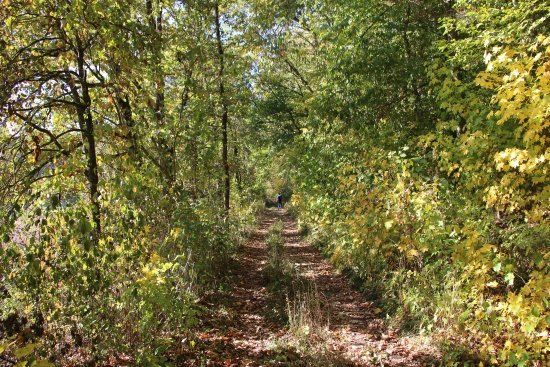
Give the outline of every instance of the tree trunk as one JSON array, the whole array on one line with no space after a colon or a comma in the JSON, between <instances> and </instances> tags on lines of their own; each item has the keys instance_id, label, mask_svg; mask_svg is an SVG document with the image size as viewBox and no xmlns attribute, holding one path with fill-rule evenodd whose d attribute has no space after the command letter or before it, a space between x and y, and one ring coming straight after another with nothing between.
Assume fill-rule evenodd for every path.
<instances>
[{"instance_id":1,"label":"tree trunk","mask_svg":"<svg viewBox=\"0 0 550 367\"><path fill-rule=\"evenodd\" d=\"M82 139L84 151L87 160L86 165L85 175L88 182L88 192L92 208L92 220L95 227L92 234L94 242L98 240L98 236L101 232L101 224L99 194L99 178L95 138L92 112L90 108L91 104L91 100L84 59L85 49L79 40L77 40L78 46L77 54L78 72L78 82L80 85L80 95L77 86L73 82L71 87L73 96L78 103L76 108Z\"/></svg>"},{"instance_id":2,"label":"tree trunk","mask_svg":"<svg viewBox=\"0 0 550 367\"><path fill-rule=\"evenodd\" d=\"M239 193L242 193L243 189L242 184L242 178L240 170L240 166L238 162L240 162L239 156L239 152L238 148L235 143L235 146L233 147L234 153L234 163L235 161L234 167L234 171L235 179L237 184L237 188Z\"/></svg>"},{"instance_id":3,"label":"tree trunk","mask_svg":"<svg viewBox=\"0 0 550 367\"><path fill-rule=\"evenodd\" d=\"M163 32L163 10L159 9L156 15L152 0L146 0L146 8L152 42L151 49L154 64L153 67L155 82L155 105L154 103L156 125L158 129L166 125L165 117L165 86L166 88L165 74L163 68L163 49L164 45ZM153 144L156 146L157 154L156 164L167 181L167 187L173 187L176 178L175 147L175 143L172 142L164 135L152 137Z\"/></svg>"},{"instance_id":4,"label":"tree trunk","mask_svg":"<svg viewBox=\"0 0 550 367\"><path fill-rule=\"evenodd\" d=\"M229 213L230 207L230 177L228 157L228 126L229 122L228 113L228 107L225 95L223 78L224 76L224 54L221 30L219 9L219 5L215 4L215 19L218 54L220 64L218 76L219 78L219 93L222 106L222 154L223 176L223 186L224 190L223 197L223 204L226 215Z\"/></svg>"}]
</instances>

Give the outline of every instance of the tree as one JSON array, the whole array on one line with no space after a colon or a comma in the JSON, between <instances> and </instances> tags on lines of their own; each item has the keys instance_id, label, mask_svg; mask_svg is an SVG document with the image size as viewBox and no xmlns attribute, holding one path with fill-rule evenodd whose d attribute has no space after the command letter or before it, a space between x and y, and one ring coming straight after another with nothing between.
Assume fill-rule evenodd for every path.
<instances>
[{"instance_id":1,"label":"tree","mask_svg":"<svg viewBox=\"0 0 550 367\"><path fill-rule=\"evenodd\" d=\"M220 17L220 7L217 2L214 6L214 11L217 49L219 64L218 80L219 86L219 93L222 109L221 127L222 133L222 155L223 177L223 188L224 186L223 203L224 209L227 215L230 208L230 178L228 154L228 132L229 126L228 106L226 98L224 84L225 60Z\"/></svg>"}]
</instances>

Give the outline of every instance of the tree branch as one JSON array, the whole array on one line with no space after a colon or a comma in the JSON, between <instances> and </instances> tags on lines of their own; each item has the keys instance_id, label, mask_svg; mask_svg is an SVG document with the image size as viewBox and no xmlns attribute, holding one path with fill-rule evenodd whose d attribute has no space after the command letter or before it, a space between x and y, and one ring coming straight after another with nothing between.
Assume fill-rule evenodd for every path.
<instances>
[{"instance_id":1,"label":"tree branch","mask_svg":"<svg viewBox=\"0 0 550 367\"><path fill-rule=\"evenodd\" d=\"M313 89L312 89L307 81L302 75L296 67L292 64L288 58L283 56L283 58L284 62L288 65L294 75L298 77L301 81L304 86L312 93L313 93Z\"/></svg>"}]
</instances>

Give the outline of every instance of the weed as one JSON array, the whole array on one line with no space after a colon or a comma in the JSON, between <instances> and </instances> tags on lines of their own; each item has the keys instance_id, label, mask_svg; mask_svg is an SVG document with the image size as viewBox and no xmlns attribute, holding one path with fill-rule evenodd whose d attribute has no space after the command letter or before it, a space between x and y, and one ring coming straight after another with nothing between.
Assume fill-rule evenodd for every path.
<instances>
[{"instance_id":1,"label":"weed","mask_svg":"<svg viewBox=\"0 0 550 367\"><path fill-rule=\"evenodd\" d=\"M283 224L280 220L275 223L272 226L269 230L266 238L266 242L268 247L268 264L275 273L282 273L281 269L283 252L283 247L284 239L282 234L283 228Z\"/></svg>"},{"instance_id":2,"label":"weed","mask_svg":"<svg viewBox=\"0 0 550 367\"><path fill-rule=\"evenodd\" d=\"M287 310L289 331L297 338L298 343L307 345L311 341L326 339L329 325L328 313L323 311L323 303L315 282L309 280L297 279L294 283L293 288L292 297L287 297Z\"/></svg>"}]
</instances>

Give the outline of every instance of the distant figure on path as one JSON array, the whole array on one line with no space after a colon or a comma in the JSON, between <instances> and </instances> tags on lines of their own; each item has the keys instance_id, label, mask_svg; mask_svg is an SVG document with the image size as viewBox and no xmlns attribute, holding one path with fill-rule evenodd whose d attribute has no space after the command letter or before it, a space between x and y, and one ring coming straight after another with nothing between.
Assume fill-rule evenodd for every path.
<instances>
[{"instance_id":1,"label":"distant figure on path","mask_svg":"<svg viewBox=\"0 0 550 367\"><path fill-rule=\"evenodd\" d=\"M282 195L279 193L277 196L277 204L278 210L282 208Z\"/></svg>"}]
</instances>

